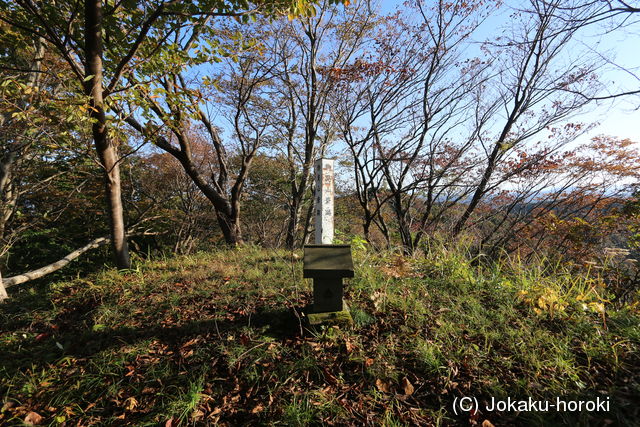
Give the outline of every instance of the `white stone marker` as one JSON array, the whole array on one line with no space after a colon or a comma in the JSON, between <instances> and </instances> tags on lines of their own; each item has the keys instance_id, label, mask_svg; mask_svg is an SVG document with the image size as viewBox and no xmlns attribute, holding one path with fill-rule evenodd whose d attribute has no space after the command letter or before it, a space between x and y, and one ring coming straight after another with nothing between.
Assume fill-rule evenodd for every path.
<instances>
[{"instance_id":1,"label":"white stone marker","mask_svg":"<svg viewBox=\"0 0 640 427\"><path fill-rule=\"evenodd\" d=\"M315 244L332 244L334 235L334 159L319 158L315 163L315 209L316 213L315 218Z\"/></svg>"}]
</instances>

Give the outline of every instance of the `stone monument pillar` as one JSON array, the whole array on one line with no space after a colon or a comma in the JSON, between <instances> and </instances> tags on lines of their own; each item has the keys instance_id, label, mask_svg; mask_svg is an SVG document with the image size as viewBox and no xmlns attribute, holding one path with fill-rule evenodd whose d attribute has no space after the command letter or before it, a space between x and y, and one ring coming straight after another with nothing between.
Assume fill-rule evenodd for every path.
<instances>
[{"instance_id":1,"label":"stone monument pillar","mask_svg":"<svg viewBox=\"0 0 640 427\"><path fill-rule=\"evenodd\" d=\"M315 210L315 244L332 244L334 236L334 159L319 158L315 163Z\"/></svg>"},{"instance_id":2,"label":"stone monument pillar","mask_svg":"<svg viewBox=\"0 0 640 427\"><path fill-rule=\"evenodd\" d=\"M334 229L334 159L319 158L315 163L315 244L304 246L304 253L303 278L313 278L313 305L311 310L308 314L309 324L314 325L325 323L352 323L352 318L343 300L343 278L354 277L354 269L351 254L350 245L333 245Z\"/></svg>"}]
</instances>

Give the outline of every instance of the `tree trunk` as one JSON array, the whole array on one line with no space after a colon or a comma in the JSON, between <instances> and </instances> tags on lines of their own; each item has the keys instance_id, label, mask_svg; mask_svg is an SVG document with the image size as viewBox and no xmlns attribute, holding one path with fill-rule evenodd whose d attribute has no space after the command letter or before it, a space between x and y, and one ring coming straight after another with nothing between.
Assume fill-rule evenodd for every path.
<instances>
[{"instance_id":1,"label":"tree trunk","mask_svg":"<svg viewBox=\"0 0 640 427\"><path fill-rule=\"evenodd\" d=\"M6 160L0 157L0 244L2 241L3 236L4 238L5 227L11 215L15 201L15 194L11 195L7 195L11 180L10 174L13 157L12 152L8 152ZM5 288L0 268L0 302L9 298ZM2 246L0 246L0 255L2 252ZM10 203L12 199L14 203Z\"/></svg>"},{"instance_id":2,"label":"tree trunk","mask_svg":"<svg viewBox=\"0 0 640 427\"><path fill-rule=\"evenodd\" d=\"M400 190L395 190L392 206L398 222L398 228L400 235L403 253L406 255L411 255L414 251L412 234L411 236L410 226L407 219L409 215L408 212L409 207L404 208L402 204L402 197Z\"/></svg>"},{"instance_id":3,"label":"tree trunk","mask_svg":"<svg viewBox=\"0 0 640 427\"><path fill-rule=\"evenodd\" d=\"M294 194L290 209L286 235L285 244L287 249L292 249L295 247L295 243L299 220L299 215L300 209L297 202L298 202L297 198Z\"/></svg>"},{"instance_id":4,"label":"tree trunk","mask_svg":"<svg viewBox=\"0 0 640 427\"><path fill-rule=\"evenodd\" d=\"M238 215L227 215L224 213L216 210L216 216L218 220L219 225L223 234L225 241L229 246L235 246L240 245L244 243L243 241L240 224L240 219Z\"/></svg>"},{"instance_id":5,"label":"tree trunk","mask_svg":"<svg viewBox=\"0 0 640 427\"><path fill-rule=\"evenodd\" d=\"M484 172L481 180L469 204L461 217L455 225L452 232L454 237L458 236L461 232L464 226L471 215L484 195L486 188L495 168L498 155L500 151L500 145L504 140L510 126L507 126L503 134L499 140L494 146L493 150L489 157L487 166Z\"/></svg>"},{"instance_id":6,"label":"tree trunk","mask_svg":"<svg viewBox=\"0 0 640 427\"><path fill-rule=\"evenodd\" d=\"M186 173L212 204L216 212L217 219L226 243L230 246L235 246L244 243L242 237L240 217L240 205L239 198L235 198L231 201L209 184L194 165L189 152L185 151L168 150L164 147L168 146L166 141L159 141L158 146L174 156L182 165ZM183 147L187 147L186 140Z\"/></svg>"},{"instance_id":7,"label":"tree trunk","mask_svg":"<svg viewBox=\"0 0 640 427\"><path fill-rule=\"evenodd\" d=\"M311 220L315 207L315 197L312 197L309 204L306 215L305 220L303 232L302 245L307 245L309 241L311 233ZM311 189L313 193L316 189ZM313 242L316 243L318 242Z\"/></svg>"},{"instance_id":8,"label":"tree trunk","mask_svg":"<svg viewBox=\"0 0 640 427\"><path fill-rule=\"evenodd\" d=\"M363 231L364 239L370 244L372 243L371 238L370 232L370 228L372 221L366 214L363 223Z\"/></svg>"},{"instance_id":9,"label":"tree trunk","mask_svg":"<svg viewBox=\"0 0 640 427\"><path fill-rule=\"evenodd\" d=\"M174 147L163 135L152 134L149 128L144 126L131 116L124 117L126 122L143 135L153 140L157 146L179 161L187 175L214 207L217 219L226 243L231 246L235 246L244 243L241 232L240 209L241 205L240 198L242 191L242 185L251 162L250 158L246 162L245 167L238 177L232 191L232 196L228 197L223 190L228 186L226 178L221 182L209 182L198 169L194 163L191 154L191 143L185 131L174 133L179 140L180 148Z\"/></svg>"},{"instance_id":10,"label":"tree trunk","mask_svg":"<svg viewBox=\"0 0 640 427\"><path fill-rule=\"evenodd\" d=\"M4 158L0 158L0 240L5 236L5 228L14 211L15 204L17 200L17 193L12 187L12 168L14 159L14 155L12 152L8 152Z\"/></svg>"},{"instance_id":11,"label":"tree trunk","mask_svg":"<svg viewBox=\"0 0 640 427\"><path fill-rule=\"evenodd\" d=\"M102 0L85 0L85 73L87 80L85 84L85 94L89 96L91 104L92 131L96 150L105 175L105 190L111 237L112 247L117 267L122 269L130 267L130 261L124 223L119 164L116 150L109 138L103 100L102 25Z\"/></svg>"},{"instance_id":12,"label":"tree trunk","mask_svg":"<svg viewBox=\"0 0 640 427\"><path fill-rule=\"evenodd\" d=\"M302 210L304 201L304 197L309 185L313 158L313 144L307 146L305 157L306 161L303 167L302 175L299 183L295 183L295 171L291 173L292 181L292 197L290 211L290 216L288 222L286 241L285 242L287 249L293 249L295 246L296 238L302 215Z\"/></svg>"}]
</instances>

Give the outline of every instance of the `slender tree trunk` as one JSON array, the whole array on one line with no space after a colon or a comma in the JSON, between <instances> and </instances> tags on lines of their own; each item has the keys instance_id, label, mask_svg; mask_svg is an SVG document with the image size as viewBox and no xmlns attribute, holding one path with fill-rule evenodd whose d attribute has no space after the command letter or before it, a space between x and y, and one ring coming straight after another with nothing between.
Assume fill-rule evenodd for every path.
<instances>
[{"instance_id":1,"label":"slender tree trunk","mask_svg":"<svg viewBox=\"0 0 640 427\"><path fill-rule=\"evenodd\" d=\"M287 231L286 242L285 241L287 249L293 249L295 245L297 233L302 215L302 210L304 197L310 181L310 177L313 159L313 144L307 144L305 158L306 160L304 165L300 181L297 185L294 181L292 184L292 198L290 210L290 214ZM295 180L295 173L291 173L292 177Z\"/></svg>"},{"instance_id":2,"label":"slender tree trunk","mask_svg":"<svg viewBox=\"0 0 640 427\"><path fill-rule=\"evenodd\" d=\"M500 143L505 139L501 136L499 143L495 144L492 152L490 155L487 166L484 172L481 180L469 204L461 217L455 225L452 232L454 237L459 235L467 221L484 195L488 182L492 175L496 165L498 155L500 151ZM504 135L506 135L505 131Z\"/></svg>"},{"instance_id":3,"label":"slender tree trunk","mask_svg":"<svg viewBox=\"0 0 640 427\"><path fill-rule=\"evenodd\" d=\"M297 199L294 195L290 209L286 235L285 244L287 249L292 249L295 247L295 243L298 226L299 209L297 205Z\"/></svg>"},{"instance_id":4,"label":"slender tree trunk","mask_svg":"<svg viewBox=\"0 0 640 427\"><path fill-rule=\"evenodd\" d=\"M391 249L392 245L391 244L391 238L389 232L389 230L381 214L379 214L379 221L375 222L379 229L382 233L385 239L387 249Z\"/></svg>"},{"instance_id":5,"label":"slender tree trunk","mask_svg":"<svg viewBox=\"0 0 640 427\"><path fill-rule=\"evenodd\" d=\"M368 215L366 215L364 220L363 223L363 230L364 238L367 242L372 243L371 241L370 228L372 222Z\"/></svg>"},{"instance_id":6,"label":"slender tree trunk","mask_svg":"<svg viewBox=\"0 0 640 427\"><path fill-rule=\"evenodd\" d=\"M407 210L402 205L402 198L399 190L395 190L392 206L398 222L398 230L400 234L401 242L403 250L403 254L407 255L411 255L414 250L412 237L409 225L407 220L408 214Z\"/></svg>"},{"instance_id":7,"label":"slender tree trunk","mask_svg":"<svg viewBox=\"0 0 640 427\"><path fill-rule=\"evenodd\" d=\"M305 118L304 160L302 172L299 183L296 183L295 163L292 162L292 147L288 146L289 157L292 170L291 174L292 182L292 202L286 240L286 245L288 249L293 249L295 245L296 237L302 214L303 201L310 181L310 177L313 166L315 150L314 151L318 125L318 117L322 118L322 113L318 112L319 104L318 95L318 79L316 69L316 55L318 47L318 42L317 37L310 29L305 32L309 40L309 62L308 67L309 79L308 83L309 87L308 100L306 101L307 111ZM290 138L289 144L292 144L293 138Z\"/></svg>"},{"instance_id":8,"label":"slender tree trunk","mask_svg":"<svg viewBox=\"0 0 640 427\"><path fill-rule=\"evenodd\" d=\"M305 177L305 169L303 172L300 183L295 183L295 172L291 172L292 180L292 196L285 244L287 249L292 249L295 247L298 230L302 214L302 207L304 194L307 187L307 180Z\"/></svg>"},{"instance_id":9,"label":"slender tree trunk","mask_svg":"<svg viewBox=\"0 0 640 427\"><path fill-rule=\"evenodd\" d=\"M130 268L130 261L125 229L121 191L120 173L117 152L108 135L108 129L103 99L102 26L102 0L85 0L85 74L88 79L85 83L85 94L91 98L91 116L93 120L92 131L96 150L105 175L105 189L110 228L112 246L117 268Z\"/></svg>"},{"instance_id":10,"label":"slender tree trunk","mask_svg":"<svg viewBox=\"0 0 640 427\"><path fill-rule=\"evenodd\" d=\"M12 216L17 197L17 192L12 189L12 168L14 159L14 155L12 152L8 152L5 158L0 158L0 240L4 237L6 224Z\"/></svg>"},{"instance_id":11,"label":"slender tree trunk","mask_svg":"<svg viewBox=\"0 0 640 427\"><path fill-rule=\"evenodd\" d=\"M315 208L315 197L312 197L310 201L309 206L306 213L305 222L302 241L302 246L307 245L311 235L311 219L313 215L313 212Z\"/></svg>"}]
</instances>

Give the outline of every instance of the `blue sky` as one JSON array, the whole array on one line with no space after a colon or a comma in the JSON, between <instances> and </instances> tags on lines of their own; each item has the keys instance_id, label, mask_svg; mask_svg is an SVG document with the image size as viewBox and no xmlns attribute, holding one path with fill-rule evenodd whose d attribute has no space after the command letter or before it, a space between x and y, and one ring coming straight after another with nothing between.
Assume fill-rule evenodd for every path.
<instances>
[{"instance_id":1,"label":"blue sky","mask_svg":"<svg viewBox=\"0 0 640 427\"><path fill-rule=\"evenodd\" d=\"M600 79L608 85L611 94L640 89L640 13L633 15L622 15L615 21L607 21L590 26L578 34L573 49L587 52L591 51L600 53L614 63L604 68ZM575 142L583 142L587 139L601 134L625 138L640 142L640 94L606 101L595 102L575 119L584 123L599 123L601 124L580 138ZM474 37L475 41L480 42L495 37L500 28L507 26L510 12L529 2L520 0L506 0L500 10L490 16L479 29ZM399 7L403 7L404 0L380 0L381 12L391 12ZM621 23L625 25L614 28ZM425 5L430 0L424 0Z\"/></svg>"},{"instance_id":2,"label":"blue sky","mask_svg":"<svg viewBox=\"0 0 640 427\"><path fill-rule=\"evenodd\" d=\"M575 41L571 51L600 52L612 61L635 74L633 75L612 65L608 66L601 78L611 86L611 93L627 90L636 90L640 88L640 13L634 22L629 21L624 26L609 32L612 23L593 25L581 32ZM589 138L601 134L631 139L640 142L640 95L594 103L587 109L582 112L573 120L584 123L601 123L598 127L578 139L575 143L586 142ZM491 15L474 35L474 40L478 42L495 38L501 29L509 25L509 15L517 7L526 2L522 0L507 0L508 4L503 6L498 12ZM399 7L403 7L404 0L379 0L381 13L390 13ZM212 66L204 66L210 70ZM423 0L428 4L429 0Z\"/></svg>"}]
</instances>

